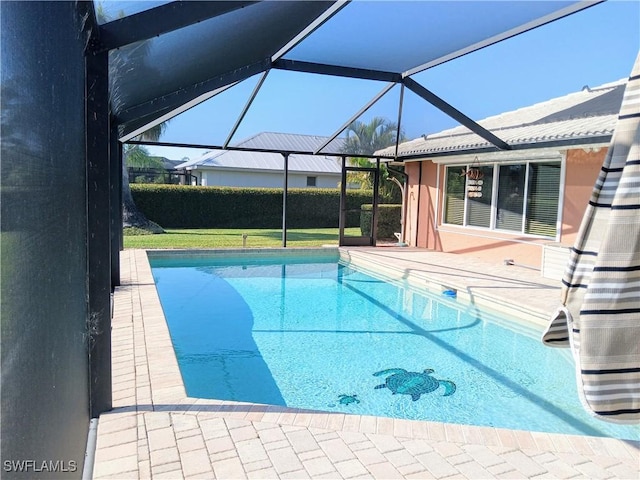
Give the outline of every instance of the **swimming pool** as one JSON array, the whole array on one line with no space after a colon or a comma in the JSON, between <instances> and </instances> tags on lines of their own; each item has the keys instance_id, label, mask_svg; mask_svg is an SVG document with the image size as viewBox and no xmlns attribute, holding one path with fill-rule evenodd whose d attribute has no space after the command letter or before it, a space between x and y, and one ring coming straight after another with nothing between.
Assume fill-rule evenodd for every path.
<instances>
[{"instance_id":1,"label":"swimming pool","mask_svg":"<svg viewBox=\"0 0 640 480\"><path fill-rule=\"evenodd\" d=\"M567 351L544 347L539 340L542 329L509 320L460 301L395 282L388 282L339 262L334 250L314 257L307 253L291 252L284 256L254 254L201 256L150 254L150 262L187 393L192 397L251 402L318 410L550 432L638 439L638 428L601 422L589 416L579 405L572 362Z\"/></svg>"}]
</instances>

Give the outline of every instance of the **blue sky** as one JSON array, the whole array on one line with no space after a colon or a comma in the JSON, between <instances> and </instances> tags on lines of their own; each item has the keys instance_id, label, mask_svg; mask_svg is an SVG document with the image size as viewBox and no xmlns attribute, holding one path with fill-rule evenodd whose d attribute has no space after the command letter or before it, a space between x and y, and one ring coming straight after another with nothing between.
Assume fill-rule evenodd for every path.
<instances>
[{"instance_id":1,"label":"blue sky","mask_svg":"<svg viewBox=\"0 0 640 480\"><path fill-rule=\"evenodd\" d=\"M627 77L640 50L640 2L629 0L610 0L604 3L418 74L413 78L474 120L478 120L580 90L585 85L592 87ZM381 83L278 71L271 71L259 94L231 143L263 131L324 135L331 135L383 87ZM171 120L161 140L181 143L222 144L226 138L257 81L255 77ZM410 92L405 91L402 128L409 139L455 126L456 122ZM364 122L376 115L397 120L397 108L400 89L396 87L361 118ZM197 158L204 150L164 147L148 147L151 153L172 159Z\"/></svg>"}]
</instances>

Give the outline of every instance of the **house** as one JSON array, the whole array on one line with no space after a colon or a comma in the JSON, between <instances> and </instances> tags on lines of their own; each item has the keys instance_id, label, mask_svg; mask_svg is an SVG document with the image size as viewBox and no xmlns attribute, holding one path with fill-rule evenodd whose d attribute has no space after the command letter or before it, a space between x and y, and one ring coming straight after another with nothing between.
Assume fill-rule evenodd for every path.
<instances>
[{"instance_id":1,"label":"house","mask_svg":"<svg viewBox=\"0 0 640 480\"><path fill-rule=\"evenodd\" d=\"M565 266L569 248L574 243L595 182L608 149L622 100L626 81L622 80L594 88L584 87L581 91L485 119L478 123L508 144L511 150L499 150L480 136L461 126L399 144L398 159L403 161L408 179L405 203L405 241L411 246L433 249L439 251L471 255L491 261L510 263L541 269L543 276L560 279ZM391 149L385 149L377 154L389 153Z\"/></svg>"},{"instance_id":2,"label":"house","mask_svg":"<svg viewBox=\"0 0 640 480\"><path fill-rule=\"evenodd\" d=\"M260 151L271 149L285 149L289 152L313 151L328 141L329 137L263 132L235 144L234 147L245 149L252 149L256 151L240 150L210 151L195 160L182 163L175 168L185 171L195 177L198 185L209 186L266 187L283 187L284 155L277 153ZM339 156L314 155L291 153L288 158L288 188L337 188L341 180L341 160ZM337 139L328 144L327 151L336 152L341 151L342 139Z\"/></svg>"},{"instance_id":3,"label":"house","mask_svg":"<svg viewBox=\"0 0 640 480\"><path fill-rule=\"evenodd\" d=\"M157 166L138 167L140 166L128 166L129 183L156 183L181 184L186 182L184 172L177 172L176 167L184 163L184 160L171 160L165 157L157 156L150 156L151 164Z\"/></svg>"}]
</instances>

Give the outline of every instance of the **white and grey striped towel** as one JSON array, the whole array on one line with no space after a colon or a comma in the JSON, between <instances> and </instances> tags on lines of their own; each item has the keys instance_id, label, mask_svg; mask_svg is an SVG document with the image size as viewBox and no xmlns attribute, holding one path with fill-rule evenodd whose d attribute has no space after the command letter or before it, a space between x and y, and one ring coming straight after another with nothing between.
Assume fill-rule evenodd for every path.
<instances>
[{"instance_id":1,"label":"white and grey striped towel","mask_svg":"<svg viewBox=\"0 0 640 480\"><path fill-rule=\"evenodd\" d=\"M579 392L585 408L598 418L619 423L640 423L640 53L628 82L614 134L584 217L563 278L561 306L551 320L541 339L549 346L570 346L574 355Z\"/></svg>"}]
</instances>

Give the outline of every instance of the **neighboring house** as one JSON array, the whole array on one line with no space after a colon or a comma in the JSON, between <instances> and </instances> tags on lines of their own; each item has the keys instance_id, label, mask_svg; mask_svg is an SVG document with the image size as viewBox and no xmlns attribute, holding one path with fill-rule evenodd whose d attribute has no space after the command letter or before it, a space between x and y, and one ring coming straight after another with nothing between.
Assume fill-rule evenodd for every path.
<instances>
[{"instance_id":1,"label":"neighboring house","mask_svg":"<svg viewBox=\"0 0 640 480\"><path fill-rule=\"evenodd\" d=\"M560 279L568 254L568 248L573 245L594 185L607 152L621 104L626 81L622 80L593 88L584 87L581 91L485 119L478 123L511 146L511 150L499 151L484 139L462 126L406 142L399 146L398 159L403 160L408 178L406 209L405 241L410 245L448 252L473 255L490 261L507 262L540 268L544 276ZM391 153L390 148L377 153Z\"/></svg>"},{"instance_id":2,"label":"neighboring house","mask_svg":"<svg viewBox=\"0 0 640 480\"><path fill-rule=\"evenodd\" d=\"M168 159L165 157L155 157L158 158L162 161L164 169L168 171L168 172L172 172L176 167L185 162L182 160L172 160Z\"/></svg>"},{"instance_id":3,"label":"neighboring house","mask_svg":"<svg viewBox=\"0 0 640 480\"><path fill-rule=\"evenodd\" d=\"M165 157L153 156L149 158L162 162L162 168L140 167L128 167L129 179L130 183L163 183L172 184L185 183L184 173L180 173L176 171L176 167L185 162L182 160L170 160Z\"/></svg>"},{"instance_id":4,"label":"neighboring house","mask_svg":"<svg viewBox=\"0 0 640 480\"><path fill-rule=\"evenodd\" d=\"M273 153L230 150L209 152L195 160L185 162L177 166L177 170L183 170L197 178L197 184L205 186L268 187L283 187L284 157L279 153ZM288 160L288 188L337 188L341 180L341 159L337 156L290 154ZM237 143L233 147L252 148L257 150L282 149L289 151L314 151L329 139L324 137L264 132ZM327 148L328 152L341 152L342 139L336 139Z\"/></svg>"}]
</instances>

